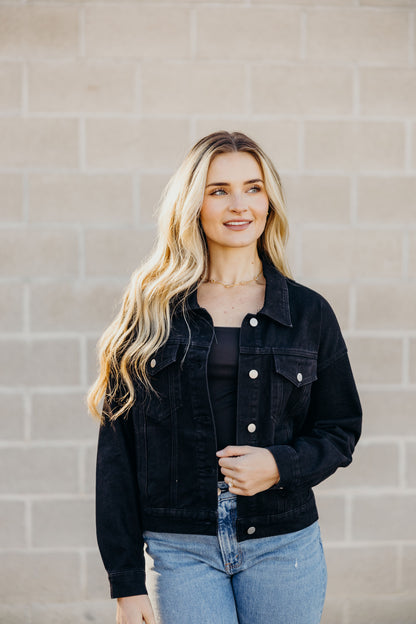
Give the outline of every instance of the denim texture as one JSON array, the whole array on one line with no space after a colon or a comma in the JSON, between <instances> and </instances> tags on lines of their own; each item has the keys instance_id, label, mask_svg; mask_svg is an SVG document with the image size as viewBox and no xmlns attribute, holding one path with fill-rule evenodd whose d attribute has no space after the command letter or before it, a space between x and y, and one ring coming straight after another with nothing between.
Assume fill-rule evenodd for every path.
<instances>
[{"instance_id":1,"label":"denim texture","mask_svg":"<svg viewBox=\"0 0 416 624\"><path fill-rule=\"evenodd\" d=\"M361 431L361 406L350 365L346 346L333 310L320 294L283 276L273 265L262 258L266 287L264 306L257 314L247 314L241 324L236 425L236 445L260 446L270 450L279 468L280 482L250 497L238 495L236 499L236 537L239 542L299 531L319 519L312 488L335 472L338 467L349 465ZM103 562L109 576L111 597L118 597L146 593L143 531L216 535L218 526L216 435L207 382L207 360L214 333L212 318L207 311L199 306L195 290L187 299L187 319L179 308L173 308L171 333L168 340L150 360L148 371L158 395L146 392L140 383L136 383L136 400L127 417L101 425L98 436L96 472L96 524L97 540ZM103 410L107 415L113 407L105 399Z\"/></svg>"},{"instance_id":2,"label":"denim texture","mask_svg":"<svg viewBox=\"0 0 416 624\"><path fill-rule=\"evenodd\" d=\"M244 624L319 624L325 598L327 574L318 521L303 529L287 534L238 542L236 537L237 495L230 492L226 483L219 482L221 493L218 497L218 537L147 531L143 533L149 583L149 593L157 624Z\"/></svg>"}]
</instances>

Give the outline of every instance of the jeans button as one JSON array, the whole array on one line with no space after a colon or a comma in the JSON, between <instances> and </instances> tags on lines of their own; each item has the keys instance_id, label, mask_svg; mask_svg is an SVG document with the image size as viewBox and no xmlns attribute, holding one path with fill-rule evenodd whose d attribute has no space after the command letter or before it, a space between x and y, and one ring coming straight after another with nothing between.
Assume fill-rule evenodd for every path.
<instances>
[{"instance_id":1,"label":"jeans button","mask_svg":"<svg viewBox=\"0 0 416 624\"><path fill-rule=\"evenodd\" d=\"M247 534L249 534L250 535L255 533L256 529L254 526L252 526L247 529Z\"/></svg>"}]
</instances>

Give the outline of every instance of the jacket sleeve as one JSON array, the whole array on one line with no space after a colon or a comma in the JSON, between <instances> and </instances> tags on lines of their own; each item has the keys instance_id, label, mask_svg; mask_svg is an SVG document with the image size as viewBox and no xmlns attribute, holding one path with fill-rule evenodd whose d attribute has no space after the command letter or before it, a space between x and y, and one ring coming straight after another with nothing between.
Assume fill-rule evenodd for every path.
<instances>
[{"instance_id":1,"label":"jacket sleeve","mask_svg":"<svg viewBox=\"0 0 416 624\"><path fill-rule=\"evenodd\" d=\"M139 509L139 495L135 469L136 463L134 435L131 409L126 420L124 414L111 422L108 417L111 407L105 397L103 408L104 419L100 426L98 438L96 465L96 532L98 545L104 566L108 574L111 598L116 598L134 595L147 594L145 582L145 562L143 548L144 544Z\"/></svg>"},{"instance_id":2,"label":"jacket sleeve","mask_svg":"<svg viewBox=\"0 0 416 624\"><path fill-rule=\"evenodd\" d=\"M273 455L277 464L280 476L279 482L273 487L289 489L315 486L335 472L338 467L344 467L350 464L355 446L361 434L362 413L361 406L350 364L346 346L334 313L327 302L323 298L321 320L321 338L318 353L317 380L313 382L311 390L311 399L305 423L299 436L289 445L275 445L267 447Z\"/></svg>"}]
</instances>

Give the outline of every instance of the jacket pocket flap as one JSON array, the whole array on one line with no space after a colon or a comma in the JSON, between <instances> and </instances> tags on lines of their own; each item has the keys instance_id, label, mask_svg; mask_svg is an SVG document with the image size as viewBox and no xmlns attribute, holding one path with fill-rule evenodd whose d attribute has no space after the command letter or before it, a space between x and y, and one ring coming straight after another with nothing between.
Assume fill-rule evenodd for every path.
<instances>
[{"instance_id":1,"label":"jacket pocket flap","mask_svg":"<svg viewBox=\"0 0 416 624\"><path fill-rule=\"evenodd\" d=\"M298 387L311 383L317 379L317 360L316 358L294 354L290 354L274 353L274 360L276 372L283 376Z\"/></svg>"},{"instance_id":2,"label":"jacket pocket flap","mask_svg":"<svg viewBox=\"0 0 416 624\"><path fill-rule=\"evenodd\" d=\"M178 343L167 343L160 348L150 359L148 363L148 370L150 375L156 374L169 365L176 361L179 345Z\"/></svg>"}]
</instances>

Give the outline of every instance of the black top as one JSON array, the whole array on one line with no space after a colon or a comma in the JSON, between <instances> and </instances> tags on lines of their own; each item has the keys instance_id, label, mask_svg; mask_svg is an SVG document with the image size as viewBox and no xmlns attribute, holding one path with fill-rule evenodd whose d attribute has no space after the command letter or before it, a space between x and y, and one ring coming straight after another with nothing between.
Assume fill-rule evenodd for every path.
<instances>
[{"instance_id":1,"label":"black top","mask_svg":"<svg viewBox=\"0 0 416 624\"><path fill-rule=\"evenodd\" d=\"M216 430L217 442L217 450L223 449L226 445L236 445L236 412L239 345L240 327L214 327L215 333L208 360L208 383ZM218 480L224 480L224 475L218 465Z\"/></svg>"}]
</instances>

